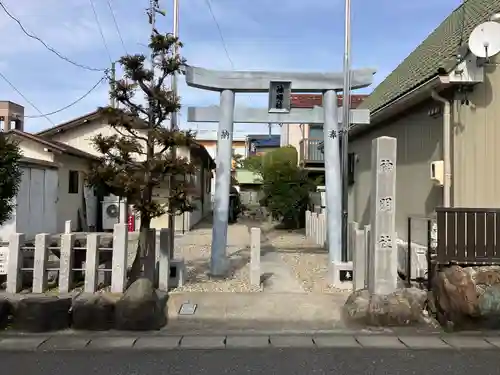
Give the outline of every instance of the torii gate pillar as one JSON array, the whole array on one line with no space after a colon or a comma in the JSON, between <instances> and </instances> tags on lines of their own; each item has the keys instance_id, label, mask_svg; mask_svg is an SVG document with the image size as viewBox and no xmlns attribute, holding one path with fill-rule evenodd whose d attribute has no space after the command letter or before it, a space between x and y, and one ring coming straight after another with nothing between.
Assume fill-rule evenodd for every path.
<instances>
[{"instance_id":1,"label":"torii gate pillar","mask_svg":"<svg viewBox=\"0 0 500 375\"><path fill-rule=\"evenodd\" d=\"M223 90L220 95L220 118L218 126L217 139L215 187L213 217L211 256L210 273L214 276L224 276L228 268L226 253L229 209L229 200L231 180L231 168L234 116L235 93L231 90Z\"/></svg>"}]
</instances>

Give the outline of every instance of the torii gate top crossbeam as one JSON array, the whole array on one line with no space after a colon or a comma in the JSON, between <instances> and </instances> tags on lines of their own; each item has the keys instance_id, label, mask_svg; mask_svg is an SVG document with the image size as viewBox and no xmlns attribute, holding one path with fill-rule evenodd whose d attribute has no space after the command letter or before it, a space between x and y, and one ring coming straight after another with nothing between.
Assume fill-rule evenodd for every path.
<instances>
[{"instance_id":1,"label":"torii gate top crossbeam","mask_svg":"<svg viewBox=\"0 0 500 375\"><path fill-rule=\"evenodd\" d=\"M185 66L186 82L188 86L213 91L231 90L235 92L241 92L264 93L269 91L271 81L287 81L292 82L292 91L307 93L322 92L328 90L342 91L344 78L342 72L338 73L280 72L250 71L219 71L190 66ZM373 82L373 76L377 70L368 68L364 69L352 70L351 89L358 89L370 86Z\"/></svg>"}]
</instances>

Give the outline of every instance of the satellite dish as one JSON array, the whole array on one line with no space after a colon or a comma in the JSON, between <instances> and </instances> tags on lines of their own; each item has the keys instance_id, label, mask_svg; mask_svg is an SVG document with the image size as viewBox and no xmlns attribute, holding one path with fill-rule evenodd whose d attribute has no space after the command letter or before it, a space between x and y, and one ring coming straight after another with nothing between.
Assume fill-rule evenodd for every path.
<instances>
[{"instance_id":1,"label":"satellite dish","mask_svg":"<svg viewBox=\"0 0 500 375\"><path fill-rule=\"evenodd\" d=\"M476 56L482 58L486 58L494 56L500 52L500 23L489 21L479 25L471 32L469 39L469 50Z\"/></svg>"}]
</instances>

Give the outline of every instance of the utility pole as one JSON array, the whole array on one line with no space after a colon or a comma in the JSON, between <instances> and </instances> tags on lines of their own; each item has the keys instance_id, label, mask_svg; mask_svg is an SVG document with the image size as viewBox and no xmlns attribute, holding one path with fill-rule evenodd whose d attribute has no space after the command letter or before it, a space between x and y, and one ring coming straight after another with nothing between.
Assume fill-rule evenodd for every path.
<instances>
[{"instance_id":1,"label":"utility pole","mask_svg":"<svg viewBox=\"0 0 500 375\"><path fill-rule=\"evenodd\" d=\"M116 63L114 62L113 61L111 65L110 76L110 85L109 89L110 89L109 97L110 101L110 105L112 108L116 108L116 101L112 95L110 94L113 92L114 92L116 86L115 81L116 83Z\"/></svg>"},{"instance_id":2,"label":"utility pole","mask_svg":"<svg viewBox=\"0 0 500 375\"><path fill-rule=\"evenodd\" d=\"M348 182L349 166L348 161L349 157L348 144L350 124L351 84L351 65L350 61L351 49L351 0L345 0L345 35L344 58L344 63L343 67L344 75L343 98L342 102L343 107L342 142L342 155L341 159L342 167L342 237L342 261L346 262L348 255L348 190L349 186Z\"/></svg>"},{"instance_id":3,"label":"utility pole","mask_svg":"<svg viewBox=\"0 0 500 375\"><path fill-rule=\"evenodd\" d=\"M174 252L175 240L175 218L174 214L169 214L168 221L168 226L170 234L169 241L170 257L173 258ZM179 37L179 0L173 0L173 36L177 38ZM170 130L176 130L178 127L178 112L172 112L170 118ZM171 78L171 90L176 97L178 93L177 76L178 74L174 73ZM174 56L177 58L179 54L178 46L175 44L174 51ZM171 188L175 182L175 176L171 176L169 184ZM175 147L172 147L171 153L174 159L176 156L176 152Z\"/></svg>"}]
</instances>

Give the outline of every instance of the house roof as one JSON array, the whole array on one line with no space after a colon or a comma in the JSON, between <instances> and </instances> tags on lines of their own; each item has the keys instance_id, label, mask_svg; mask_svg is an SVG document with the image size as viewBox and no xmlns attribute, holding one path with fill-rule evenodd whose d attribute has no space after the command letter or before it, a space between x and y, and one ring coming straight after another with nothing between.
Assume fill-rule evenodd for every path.
<instances>
[{"instance_id":1,"label":"house roof","mask_svg":"<svg viewBox=\"0 0 500 375\"><path fill-rule=\"evenodd\" d=\"M291 94L291 108L312 108L315 106L322 106L322 95L314 94ZM355 108L369 95L363 94L359 94L355 95L351 95L350 102L351 100L351 108ZM339 107L342 106L343 100L343 95L338 95L337 98Z\"/></svg>"},{"instance_id":2,"label":"house roof","mask_svg":"<svg viewBox=\"0 0 500 375\"><path fill-rule=\"evenodd\" d=\"M55 150L61 153L64 153L73 156L89 159L97 159L94 155L81 150L63 143L44 138L36 134L28 133L15 129L10 129L7 133L39 143L47 147Z\"/></svg>"},{"instance_id":3,"label":"house roof","mask_svg":"<svg viewBox=\"0 0 500 375\"><path fill-rule=\"evenodd\" d=\"M45 137L49 137L58 133L68 130L76 128L80 126L96 120L104 118L106 115L99 109L94 111L55 126L36 133L37 135ZM145 124L143 121L139 121L137 125L139 128L145 126Z\"/></svg>"},{"instance_id":4,"label":"house roof","mask_svg":"<svg viewBox=\"0 0 500 375\"><path fill-rule=\"evenodd\" d=\"M51 140L50 137L58 133L77 128L93 121L105 118L106 114L101 111L98 108L97 110L69 121L63 123L42 131L35 134L29 134L54 144L64 147L71 148L80 152L84 153L84 152L62 143ZM205 148L201 143L195 141L191 147L191 151L195 156L207 161L207 163L210 169L215 169L215 163L213 159ZM147 126L145 121L140 120L135 124L137 128L146 128Z\"/></svg>"},{"instance_id":5,"label":"house roof","mask_svg":"<svg viewBox=\"0 0 500 375\"><path fill-rule=\"evenodd\" d=\"M492 14L500 11L500 0L466 0L447 17L399 66L381 82L358 108L369 109L374 112L383 107L422 84L437 76L440 69L449 71L455 67L457 62L456 56L459 48L466 43L471 32L477 25L488 20Z\"/></svg>"}]
</instances>

